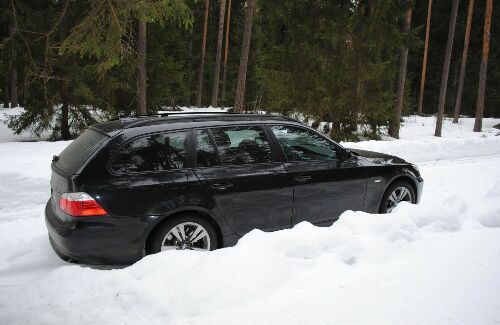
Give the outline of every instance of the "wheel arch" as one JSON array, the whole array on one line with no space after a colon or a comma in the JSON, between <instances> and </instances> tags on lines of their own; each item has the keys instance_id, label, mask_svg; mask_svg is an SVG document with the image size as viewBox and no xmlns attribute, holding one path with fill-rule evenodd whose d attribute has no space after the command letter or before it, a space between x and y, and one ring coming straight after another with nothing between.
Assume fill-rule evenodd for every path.
<instances>
[{"instance_id":1,"label":"wheel arch","mask_svg":"<svg viewBox=\"0 0 500 325\"><path fill-rule=\"evenodd\" d=\"M380 207L381 202L389 187L396 182L400 181L404 181L410 184L415 194L415 199L417 203L418 201L418 193L416 180L413 178L411 174L404 173L402 174L398 174L393 177L390 181L388 181L378 201L378 207Z\"/></svg>"},{"instance_id":2,"label":"wheel arch","mask_svg":"<svg viewBox=\"0 0 500 325\"><path fill-rule=\"evenodd\" d=\"M208 212L201 208L197 207L188 207L188 208L177 210L173 212L158 219L150 228L147 233L145 237L144 244L144 250L147 254L153 238L155 234L161 227L165 223L172 219L183 215L187 215L194 214L204 219L212 225L217 235L218 245L217 249L224 247L223 238L223 231L217 219Z\"/></svg>"}]
</instances>

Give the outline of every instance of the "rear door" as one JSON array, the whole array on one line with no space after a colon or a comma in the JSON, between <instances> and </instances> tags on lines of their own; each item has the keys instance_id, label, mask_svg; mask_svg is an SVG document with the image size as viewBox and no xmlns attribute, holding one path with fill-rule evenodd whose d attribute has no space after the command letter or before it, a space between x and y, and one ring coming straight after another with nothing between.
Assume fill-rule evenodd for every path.
<instances>
[{"instance_id":1,"label":"rear door","mask_svg":"<svg viewBox=\"0 0 500 325\"><path fill-rule=\"evenodd\" d=\"M237 235L241 236L255 228L267 231L289 228L291 224L293 197L293 189L289 178L282 162L278 161L271 151L268 134L262 126L251 125L249 126L237 126L200 129L196 131L197 144L195 172L222 214Z\"/></svg>"},{"instance_id":2,"label":"rear door","mask_svg":"<svg viewBox=\"0 0 500 325\"><path fill-rule=\"evenodd\" d=\"M327 223L338 218L343 211L350 210L362 210L366 191L366 184L364 167L360 164L354 156L347 160L340 160L337 154L338 148L329 140L317 133L303 127L288 125L275 125L269 127L282 148L287 160L285 166L294 185L294 197L293 220L294 225L302 221L306 221L316 224Z\"/></svg>"}]
</instances>

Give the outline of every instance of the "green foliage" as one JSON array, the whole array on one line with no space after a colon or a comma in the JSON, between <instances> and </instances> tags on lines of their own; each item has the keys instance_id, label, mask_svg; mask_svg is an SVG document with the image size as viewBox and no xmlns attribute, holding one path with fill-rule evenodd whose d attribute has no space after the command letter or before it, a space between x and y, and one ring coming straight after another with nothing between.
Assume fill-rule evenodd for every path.
<instances>
[{"instance_id":1,"label":"green foliage","mask_svg":"<svg viewBox=\"0 0 500 325\"><path fill-rule=\"evenodd\" d=\"M90 0L88 11L84 13L83 18L71 31L69 35L62 43L60 53L80 54L82 58L89 56L97 58L99 62L98 71L103 73L116 66L125 60L132 62L135 57L135 22L140 19L152 23L156 22L163 26L165 22L173 22L185 28L192 27L193 17L191 10L183 0Z\"/></svg>"},{"instance_id":2,"label":"green foliage","mask_svg":"<svg viewBox=\"0 0 500 325\"><path fill-rule=\"evenodd\" d=\"M268 2L262 3L263 26L270 31L265 37L263 53L258 66L258 77L266 90L263 107L287 114L298 111L317 119L332 123L330 135L339 140L352 139L351 135L356 132L358 124L368 125L375 136L381 127L386 126L394 105L394 86L397 70L397 59L403 44L410 44L414 39L414 35L405 35L400 29L398 16L402 16L404 7L398 1L354 2L346 0L328 1L311 1Z\"/></svg>"}]
</instances>

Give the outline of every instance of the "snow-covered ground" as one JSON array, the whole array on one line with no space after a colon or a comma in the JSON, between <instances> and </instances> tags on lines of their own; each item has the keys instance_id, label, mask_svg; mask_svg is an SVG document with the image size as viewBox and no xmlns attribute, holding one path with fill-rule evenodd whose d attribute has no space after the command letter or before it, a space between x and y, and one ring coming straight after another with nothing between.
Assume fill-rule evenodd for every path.
<instances>
[{"instance_id":1,"label":"snow-covered ground","mask_svg":"<svg viewBox=\"0 0 500 325\"><path fill-rule=\"evenodd\" d=\"M349 143L343 145L395 154L418 164L425 180L423 197L420 205L401 205L390 215L377 215L348 211L330 228L318 228L303 222L292 229L271 233L253 231L240 240L237 246L208 253L179 251L171 251L147 257L127 268L106 270L68 264L60 260L50 249L43 218L43 207L49 196L50 161L53 154L58 154L69 142L0 142L0 324L279 324L500 324L500 141L499 130L490 128L500 120L485 119L483 133L471 133L473 120L464 118L458 126L446 121L442 138L433 138L434 118L409 117L403 125L401 140Z\"/></svg>"}]
</instances>

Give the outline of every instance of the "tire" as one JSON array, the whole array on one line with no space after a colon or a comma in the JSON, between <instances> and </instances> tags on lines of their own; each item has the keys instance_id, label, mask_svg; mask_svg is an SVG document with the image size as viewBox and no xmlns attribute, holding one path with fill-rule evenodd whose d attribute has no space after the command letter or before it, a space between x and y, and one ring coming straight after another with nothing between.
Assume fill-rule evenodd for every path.
<instances>
[{"instance_id":1,"label":"tire","mask_svg":"<svg viewBox=\"0 0 500 325\"><path fill-rule=\"evenodd\" d=\"M147 254L153 254L167 250L201 250L206 251L213 250L218 248L218 241L217 234L212 224L203 218L195 214L185 214L171 219L159 225L159 227L154 233L149 246L146 251Z\"/></svg>"},{"instance_id":2,"label":"tire","mask_svg":"<svg viewBox=\"0 0 500 325\"><path fill-rule=\"evenodd\" d=\"M379 213L390 213L400 202L405 201L414 204L416 203L416 195L414 190L412 186L406 181L396 181L389 186L383 196L379 209ZM401 194L403 197L401 198Z\"/></svg>"}]
</instances>

